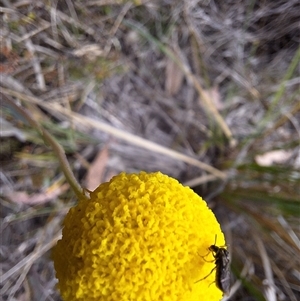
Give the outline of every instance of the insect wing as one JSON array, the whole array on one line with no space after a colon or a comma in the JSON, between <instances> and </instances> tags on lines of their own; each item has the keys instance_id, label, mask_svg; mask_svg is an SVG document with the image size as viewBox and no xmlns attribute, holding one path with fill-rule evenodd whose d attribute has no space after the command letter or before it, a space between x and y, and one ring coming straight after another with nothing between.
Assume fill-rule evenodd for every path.
<instances>
[{"instance_id":1,"label":"insect wing","mask_svg":"<svg viewBox=\"0 0 300 301\"><path fill-rule=\"evenodd\" d=\"M219 257L216 263L217 265L217 269L219 269L217 275L218 276L217 283L219 287L226 295L229 294L230 290L230 262L229 253L226 249L222 248L218 251L220 252Z\"/></svg>"}]
</instances>

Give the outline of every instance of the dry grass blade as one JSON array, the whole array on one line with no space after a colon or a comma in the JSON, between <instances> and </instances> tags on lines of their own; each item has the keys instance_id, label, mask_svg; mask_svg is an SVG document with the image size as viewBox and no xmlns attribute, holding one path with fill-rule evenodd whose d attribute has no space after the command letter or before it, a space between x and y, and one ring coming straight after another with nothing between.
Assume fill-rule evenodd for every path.
<instances>
[{"instance_id":1,"label":"dry grass blade","mask_svg":"<svg viewBox=\"0 0 300 301\"><path fill-rule=\"evenodd\" d=\"M268 217L261 214L255 210L252 209L248 206L242 206L245 210L245 212L251 213L251 216L256 219L259 224L263 225L275 233L286 243L294 248L298 249L298 246L290 236L278 223L274 223L274 219L269 219Z\"/></svg>"},{"instance_id":2,"label":"dry grass blade","mask_svg":"<svg viewBox=\"0 0 300 301\"><path fill-rule=\"evenodd\" d=\"M300 249L300 240L295 233L286 220L282 215L279 215L278 218L278 220L282 227L285 229L286 233L288 233L290 237L294 242L295 246L298 246Z\"/></svg>"},{"instance_id":3,"label":"dry grass blade","mask_svg":"<svg viewBox=\"0 0 300 301\"><path fill-rule=\"evenodd\" d=\"M214 175L207 175L199 177L198 177L185 182L184 181L184 185L191 187L196 187L200 185L208 182L217 180L217 177Z\"/></svg>"},{"instance_id":4,"label":"dry grass blade","mask_svg":"<svg viewBox=\"0 0 300 301\"><path fill-rule=\"evenodd\" d=\"M80 124L86 127L90 127L99 129L106 132L113 136L126 141L137 146L144 148L150 151L156 152L170 157L174 159L181 160L186 163L193 165L206 171L211 173L217 177L221 179L225 179L227 174L215 168L196 159L172 150L164 147L153 142L144 139L135 135L122 131L102 122L83 116L77 113L72 112L57 104L45 103L34 97L28 96L8 89L0 88L0 92L13 96L17 97L27 102L37 104L54 112L59 112L65 116L69 118L76 124Z\"/></svg>"},{"instance_id":5,"label":"dry grass blade","mask_svg":"<svg viewBox=\"0 0 300 301\"><path fill-rule=\"evenodd\" d=\"M188 79L192 82L195 87L195 88L199 94L200 98L203 102L204 104L204 108L208 110L216 121L228 139L231 147L235 147L237 145L237 141L234 139L231 131L221 115L214 104L213 100L209 97L208 93L206 93L195 76L191 73L187 67L188 66L182 66L182 69L186 75Z\"/></svg>"},{"instance_id":6,"label":"dry grass blade","mask_svg":"<svg viewBox=\"0 0 300 301\"><path fill-rule=\"evenodd\" d=\"M254 238L256 242L262 261L265 273L266 278L263 282L264 286L264 293L266 297L267 301L275 301L277 300L275 286L273 274L270 260L266 250L262 241L259 236L254 234Z\"/></svg>"},{"instance_id":7,"label":"dry grass blade","mask_svg":"<svg viewBox=\"0 0 300 301\"><path fill-rule=\"evenodd\" d=\"M271 263L272 263L272 267L277 276L280 280L283 285L286 292L291 301L297 301L297 298L293 292L290 285L286 279L284 274L279 267L275 264L274 260L272 260Z\"/></svg>"}]
</instances>

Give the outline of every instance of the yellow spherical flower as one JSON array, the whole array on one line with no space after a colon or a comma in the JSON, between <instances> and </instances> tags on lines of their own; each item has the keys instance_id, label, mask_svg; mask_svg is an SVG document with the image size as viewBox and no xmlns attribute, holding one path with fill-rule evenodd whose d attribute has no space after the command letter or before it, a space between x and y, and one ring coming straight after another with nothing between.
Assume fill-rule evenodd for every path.
<instances>
[{"instance_id":1,"label":"yellow spherical flower","mask_svg":"<svg viewBox=\"0 0 300 301\"><path fill-rule=\"evenodd\" d=\"M182 185L176 180L161 173L148 173L142 172L138 174L121 174L112 178L110 182L102 184L90 194L90 200L83 199L69 211L65 219L62 238L54 249L53 257L61 294L65 301L202 301L216 301L222 299L222 292L215 286L215 270L204 280L198 281L208 275L215 266L213 254L207 249L217 240L217 245L225 245L224 236L214 215L207 206L206 202L189 188Z\"/></svg>"}]
</instances>

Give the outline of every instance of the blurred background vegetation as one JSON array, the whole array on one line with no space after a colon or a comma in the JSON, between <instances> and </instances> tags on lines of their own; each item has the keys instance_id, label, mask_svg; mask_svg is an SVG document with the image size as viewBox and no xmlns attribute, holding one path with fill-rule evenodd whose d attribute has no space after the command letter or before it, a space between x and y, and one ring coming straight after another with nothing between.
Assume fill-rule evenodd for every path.
<instances>
[{"instance_id":1,"label":"blurred background vegetation","mask_svg":"<svg viewBox=\"0 0 300 301\"><path fill-rule=\"evenodd\" d=\"M45 129L63 147L75 175L82 186L90 190L120 172L161 171L190 186L206 200L219 219L226 236L232 258L232 284L231 295L223 300L286 300L297 301L300 297L299 221L300 217L300 85L299 62L300 58L299 1L291 0L196 1L143 0L129 1L100 0L20 1L1 0L0 58L1 128L0 144L1 234L0 247L0 300L36 301L61 300L55 288L56 281L49 252L60 236L61 221L68 210L77 200L62 171L59 152L43 134Z\"/></svg>"}]
</instances>

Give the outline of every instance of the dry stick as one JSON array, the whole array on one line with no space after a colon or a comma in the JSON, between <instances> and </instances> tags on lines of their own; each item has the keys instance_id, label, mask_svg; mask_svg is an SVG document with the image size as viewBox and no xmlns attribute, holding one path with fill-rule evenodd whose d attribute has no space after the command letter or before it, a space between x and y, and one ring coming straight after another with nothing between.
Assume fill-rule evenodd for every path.
<instances>
[{"instance_id":1,"label":"dry stick","mask_svg":"<svg viewBox=\"0 0 300 301\"><path fill-rule=\"evenodd\" d=\"M18 105L13 101L6 97L2 98L5 101L22 115L29 123L32 127L37 129L40 133L45 141L50 144L54 152L57 156L60 163L60 166L69 184L78 198L80 199L87 198L84 193L84 191L77 181L71 169L68 161L65 154L64 150L51 134L41 126L38 122L33 119L28 111L24 108Z\"/></svg>"},{"instance_id":2,"label":"dry stick","mask_svg":"<svg viewBox=\"0 0 300 301\"><path fill-rule=\"evenodd\" d=\"M175 159L180 160L189 164L193 165L210 173L223 180L226 180L227 174L209 165L189 156L167 148L142 138L135 135L115 128L102 122L86 117L74 112L70 113L70 111L59 105L54 103L46 103L34 97L22 94L18 92L3 88L0 88L0 92L16 97L30 103L34 103L39 105L49 110L56 112L58 111L75 122L84 126L88 126L90 127L99 129L116 137L138 146L158 153L163 154Z\"/></svg>"}]
</instances>

